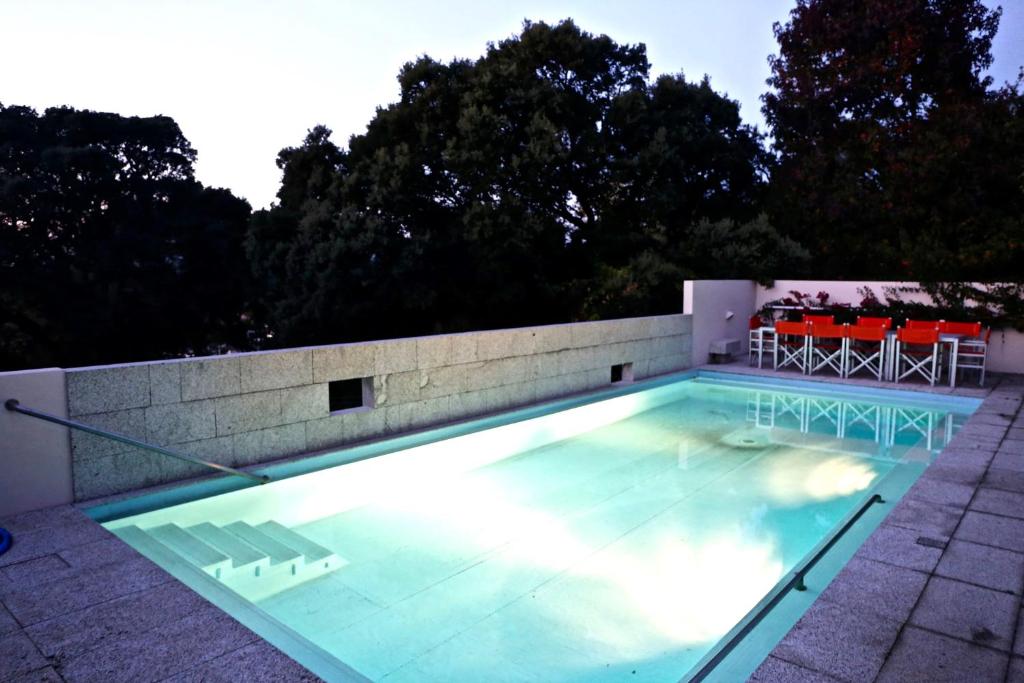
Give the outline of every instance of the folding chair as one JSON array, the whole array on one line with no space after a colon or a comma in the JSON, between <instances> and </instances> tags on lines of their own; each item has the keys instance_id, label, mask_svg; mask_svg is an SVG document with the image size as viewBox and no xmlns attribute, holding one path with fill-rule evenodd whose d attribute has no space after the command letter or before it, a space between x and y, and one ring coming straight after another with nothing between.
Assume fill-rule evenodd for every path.
<instances>
[{"instance_id":1,"label":"folding chair","mask_svg":"<svg viewBox=\"0 0 1024 683\"><path fill-rule=\"evenodd\" d=\"M826 368L832 368L840 377L844 377L847 345L847 325L837 325L829 323L812 323L810 324L809 347L809 364L808 373L812 374L817 371Z\"/></svg>"},{"instance_id":2,"label":"folding chair","mask_svg":"<svg viewBox=\"0 0 1024 683\"><path fill-rule=\"evenodd\" d=\"M858 326L877 327L883 327L886 331L892 328L892 317L882 317L858 316L856 324Z\"/></svg>"},{"instance_id":3,"label":"folding chair","mask_svg":"<svg viewBox=\"0 0 1024 683\"><path fill-rule=\"evenodd\" d=\"M776 336L776 341L773 353L774 367L777 370L791 365L799 369L802 373L806 373L809 366L809 339L810 327L809 323L780 321L775 324Z\"/></svg>"},{"instance_id":4,"label":"folding chair","mask_svg":"<svg viewBox=\"0 0 1024 683\"><path fill-rule=\"evenodd\" d=\"M940 369L939 338L939 332L937 328L927 329L909 329L900 327L897 331L895 350L895 368L894 379L896 383L915 374L919 374L929 381L930 385L934 386L938 378ZM904 363L910 366L904 371Z\"/></svg>"},{"instance_id":5,"label":"folding chair","mask_svg":"<svg viewBox=\"0 0 1024 683\"><path fill-rule=\"evenodd\" d=\"M991 333L991 328L986 328L983 334L979 334L973 337L959 340L957 361L957 372L964 370L968 371L975 370L979 371L979 386L983 386L985 377L987 354Z\"/></svg>"},{"instance_id":6,"label":"folding chair","mask_svg":"<svg viewBox=\"0 0 1024 683\"><path fill-rule=\"evenodd\" d=\"M964 335L966 337L975 338L980 337L982 329L981 323L976 322L972 323L939 321L939 329L941 333Z\"/></svg>"},{"instance_id":7,"label":"folding chair","mask_svg":"<svg viewBox=\"0 0 1024 683\"><path fill-rule=\"evenodd\" d=\"M845 377L849 377L860 370L868 370L875 376L877 380L881 381L885 370L887 338L887 327L877 326L863 326L859 325L849 327L849 337L847 345L845 368Z\"/></svg>"}]
</instances>

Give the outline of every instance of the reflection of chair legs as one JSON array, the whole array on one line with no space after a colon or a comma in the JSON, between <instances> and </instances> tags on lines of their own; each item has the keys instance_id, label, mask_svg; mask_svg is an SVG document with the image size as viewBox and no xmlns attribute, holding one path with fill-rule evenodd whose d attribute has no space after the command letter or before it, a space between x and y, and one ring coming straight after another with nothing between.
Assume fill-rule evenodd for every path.
<instances>
[{"instance_id":1,"label":"reflection of chair legs","mask_svg":"<svg viewBox=\"0 0 1024 683\"><path fill-rule=\"evenodd\" d=\"M844 434L853 428L859 425L866 427L870 432L875 442L880 442L882 435L882 412L880 406L862 406L852 403L843 403L843 412Z\"/></svg>"},{"instance_id":2,"label":"reflection of chair legs","mask_svg":"<svg viewBox=\"0 0 1024 683\"><path fill-rule=\"evenodd\" d=\"M838 401L822 399L810 399L810 406L809 425L823 419L829 423L835 430L837 438L843 438L844 434L844 424L842 418L842 402Z\"/></svg>"},{"instance_id":3,"label":"reflection of chair legs","mask_svg":"<svg viewBox=\"0 0 1024 683\"><path fill-rule=\"evenodd\" d=\"M766 400L761 392L755 392L753 396L748 396L747 409L747 422L753 422L757 427L766 428L774 427L774 398L773 396Z\"/></svg>"},{"instance_id":4,"label":"reflection of chair legs","mask_svg":"<svg viewBox=\"0 0 1024 683\"><path fill-rule=\"evenodd\" d=\"M778 395L775 402L776 410L773 425L776 418L780 420L788 415L796 419L798 425L798 429L802 432L806 432L808 428L808 413L807 399L800 397L788 397L784 395Z\"/></svg>"},{"instance_id":5,"label":"reflection of chair legs","mask_svg":"<svg viewBox=\"0 0 1024 683\"><path fill-rule=\"evenodd\" d=\"M936 414L932 411L924 411L911 409L895 408L894 413L894 436L906 431L911 430L926 439L926 446L928 450L932 450L933 436L935 429L935 418Z\"/></svg>"}]
</instances>

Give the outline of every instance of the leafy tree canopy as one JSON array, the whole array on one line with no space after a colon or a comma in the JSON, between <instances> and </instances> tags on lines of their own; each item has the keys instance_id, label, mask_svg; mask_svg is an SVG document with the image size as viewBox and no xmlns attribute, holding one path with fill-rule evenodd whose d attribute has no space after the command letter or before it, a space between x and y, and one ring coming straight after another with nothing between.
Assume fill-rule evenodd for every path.
<instances>
[{"instance_id":1,"label":"leafy tree canopy","mask_svg":"<svg viewBox=\"0 0 1024 683\"><path fill-rule=\"evenodd\" d=\"M772 176L769 206L772 222L809 247L815 260L811 275L835 278L869 277L913 280L1018 278L1024 255L1024 101L1016 84L994 90L983 74L992 61L991 42L999 24L1000 10L987 10L979 0L799 0L787 24L774 27L781 53L771 59L771 91L764 96L764 112L772 130L779 163Z\"/></svg>"},{"instance_id":2,"label":"leafy tree canopy","mask_svg":"<svg viewBox=\"0 0 1024 683\"><path fill-rule=\"evenodd\" d=\"M150 358L194 352L245 341L241 319L247 273L241 246L249 211L249 205L225 190L205 188L192 177L196 154L172 119L165 117L138 118L66 108L50 108L41 115L28 107L0 106L0 367L85 364Z\"/></svg>"},{"instance_id":3,"label":"leafy tree canopy","mask_svg":"<svg viewBox=\"0 0 1024 683\"><path fill-rule=\"evenodd\" d=\"M699 257L689 250L704 221L752 221L757 217L767 160L756 131L742 123L737 104L714 91L708 80L689 82L682 75L664 76L651 83L644 45L619 45L606 36L589 35L568 20L556 25L526 22L521 34L490 46L479 60L442 63L425 56L405 66L399 75L399 101L379 110L364 134L352 137L346 150L333 145L324 126L312 129L301 147L284 150L278 158L284 177L277 206L254 216L247 243L253 270L265 289L266 315L282 343L510 325L616 314L678 310L681 277L711 272L743 276L751 262L730 251L705 250ZM766 264L781 247L776 233L764 223L766 251L753 257Z\"/></svg>"}]
</instances>

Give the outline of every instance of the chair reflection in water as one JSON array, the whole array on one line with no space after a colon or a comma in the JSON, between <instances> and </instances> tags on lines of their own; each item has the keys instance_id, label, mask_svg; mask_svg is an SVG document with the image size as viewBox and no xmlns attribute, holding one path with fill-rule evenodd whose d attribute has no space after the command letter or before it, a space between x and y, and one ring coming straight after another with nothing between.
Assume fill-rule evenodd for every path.
<instances>
[{"instance_id":1,"label":"chair reflection in water","mask_svg":"<svg viewBox=\"0 0 1024 683\"><path fill-rule=\"evenodd\" d=\"M918 445L933 453L938 453L952 438L955 426L953 414L928 409L868 404L836 398L792 395L782 393L754 391L747 395L747 421L760 428L769 429L795 429L804 434L816 434L842 439L871 440L879 445L879 455L892 456L891 449L897 445Z\"/></svg>"}]
</instances>

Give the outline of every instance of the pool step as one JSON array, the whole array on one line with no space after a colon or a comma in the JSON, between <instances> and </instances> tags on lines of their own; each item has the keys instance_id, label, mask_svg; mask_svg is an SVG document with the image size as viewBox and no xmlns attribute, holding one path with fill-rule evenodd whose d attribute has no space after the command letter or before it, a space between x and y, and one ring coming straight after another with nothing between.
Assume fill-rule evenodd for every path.
<instances>
[{"instance_id":1,"label":"pool step","mask_svg":"<svg viewBox=\"0 0 1024 683\"><path fill-rule=\"evenodd\" d=\"M258 576L269 568L271 561L267 555L238 537L211 523L207 522L187 527L187 531L207 544L228 556L232 561L232 572L251 572L254 576Z\"/></svg>"},{"instance_id":2,"label":"pool step","mask_svg":"<svg viewBox=\"0 0 1024 683\"><path fill-rule=\"evenodd\" d=\"M296 532L275 521L271 520L256 526L258 530L302 554L306 565L322 564L324 568L340 564L340 558L332 551L319 545Z\"/></svg>"},{"instance_id":3,"label":"pool step","mask_svg":"<svg viewBox=\"0 0 1024 683\"><path fill-rule=\"evenodd\" d=\"M147 530L150 535L174 551L192 564L199 567L216 578L223 578L232 567L232 562L229 557L175 524L165 524Z\"/></svg>"},{"instance_id":4,"label":"pool step","mask_svg":"<svg viewBox=\"0 0 1024 683\"><path fill-rule=\"evenodd\" d=\"M244 522L235 522L225 526L224 529L257 549L269 557L271 565L287 564L293 573L303 564L302 554L298 551L285 545L274 538L264 533L260 530Z\"/></svg>"},{"instance_id":5,"label":"pool step","mask_svg":"<svg viewBox=\"0 0 1024 683\"><path fill-rule=\"evenodd\" d=\"M156 541L162 547L211 576L249 600L260 600L343 567L347 562L328 549L309 540L297 532L271 520L253 526L241 521L219 526L206 522L183 528L175 524L166 524L151 528L125 527L116 531L124 540L138 547Z\"/></svg>"}]
</instances>

